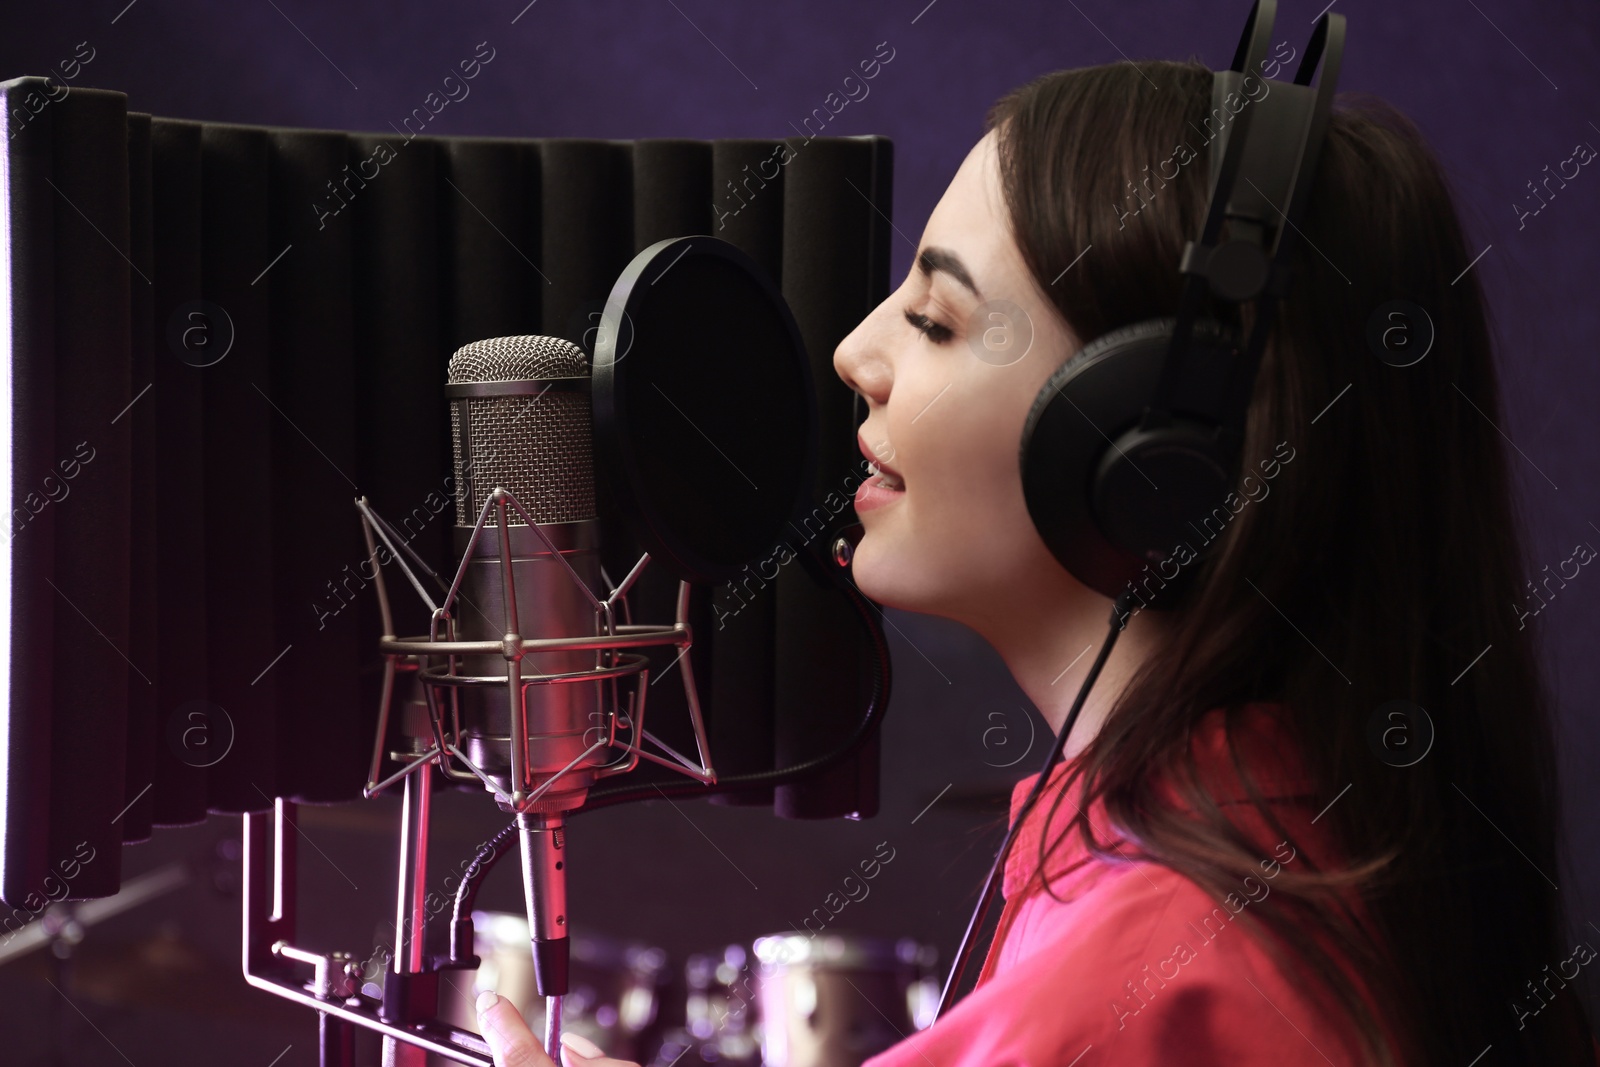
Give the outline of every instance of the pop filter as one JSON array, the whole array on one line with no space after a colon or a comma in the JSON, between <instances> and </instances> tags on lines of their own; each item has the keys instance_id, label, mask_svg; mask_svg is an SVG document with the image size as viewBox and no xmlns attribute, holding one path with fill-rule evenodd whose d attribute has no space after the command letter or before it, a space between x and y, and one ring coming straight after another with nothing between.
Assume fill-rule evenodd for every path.
<instances>
[{"instance_id":1,"label":"pop filter","mask_svg":"<svg viewBox=\"0 0 1600 1067\"><path fill-rule=\"evenodd\" d=\"M753 259L726 241L699 235L659 241L640 252L620 275L607 300L594 349L592 391L594 443L602 500L624 518L642 548L685 581L715 585L767 551L802 513L817 469L817 407L808 357L793 315L773 280Z\"/></svg>"}]
</instances>

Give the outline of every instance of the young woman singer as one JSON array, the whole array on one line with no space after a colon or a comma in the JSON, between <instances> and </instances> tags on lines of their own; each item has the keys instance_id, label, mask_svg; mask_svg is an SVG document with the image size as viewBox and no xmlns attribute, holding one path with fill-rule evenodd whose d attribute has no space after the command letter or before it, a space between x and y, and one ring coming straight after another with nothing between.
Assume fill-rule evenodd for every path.
<instances>
[{"instance_id":1,"label":"young woman singer","mask_svg":"<svg viewBox=\"0 0 1600 1067\"><path fill-rule=\"evenodd\" d=\"M1129 1064L1262 1065L1595 1063L1595 1045L1573 980L1600 934L1563 925L1552 710L1537 664L1512 479L1483 293L1442 169L1410 122L1386 105L1341 95L1330 116L1293 270L1250 397L1239 487L1217 524L1195 534L1211 544L1177 607L1133 610L1115 640L1040 799L1019 828L1003 872L1004 911L975 988L931 1026L869 1061L869 1067ZM1106 633L1111 599L1083 585L1053 557L1030 519L1018 465L1018 440L1039 389L1084 342L1125 324L1175 313L1182 279L1175 268L1209 201L1203 118L1211 112L1212 71L1194 62L1141 62L1053 72L1003 97L925 225L909 275L835 350L836 373L867 402L859 445L880 472L856 496L864 533L852 565L860 590L883 605L960 620L988 640L1057 733ZM1380 358L1369 338L1375 311L1398 300L1425 311L1432 337L1420 359ZM481 1020L503 1067L550 1063L508 1002L485 993ZM1020 359L985 358L992 309L1004 303L1032 334ZM579 1039L563 1049L568 1064L614 1064ZM1016 786L1013 818L1035 778Z\"/></svg>"}]
</instances>

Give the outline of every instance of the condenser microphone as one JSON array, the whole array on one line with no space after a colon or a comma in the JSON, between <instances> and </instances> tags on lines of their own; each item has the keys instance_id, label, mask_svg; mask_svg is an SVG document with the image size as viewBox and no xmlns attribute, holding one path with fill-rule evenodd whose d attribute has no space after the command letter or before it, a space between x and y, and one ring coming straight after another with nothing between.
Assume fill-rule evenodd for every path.
<instances>
[{"instance_id":1,"label":"condenser microphone","mask_svg":"<svg viewBox=\"0 0 1600 1067\"><path fill-rule=\"evenodd\" d=\"M589 365L585 351L560 337L514 336L476 341L457 350L449 361L447 391L453 440L456 514L454 549L463 560L455 623L457 641L503 641L509 632L541 639L593 636L601 622L573 576L592 592L600 587ZM607 754L592 749L604 722L600 682L526 686L531 679L591 669L597 661L594 650L523 652L515 672L505 655L463 656L465 675L506 679L506 686L470 686L456 692L463 753L498 797L516 799L526 900L539 994L550 998L566 993L568 949L565 897L564 813L581 806ZM526 717L526 752L515 751L510 715ZM526 515L493 496L497 488L510 492ZM530 784L547 791L522 808ZM516 595L508 598L506 574Z\"/></svg>"},{"instance_id":2,"label":"condenser microphone","mask_svg":"<svg viewBox=\"0 0 1600 1067\"><path fill-rule=\"evenodd\" d=\"M291 865L246 880L246 975L251 984L315 1008L345 1031L359 1025L384 1034L386 1064L411 1047L486 1066L484 1040L435 1018L439 972L476 966L470 908L483 877L518 839L537 988L547 1002L545 1049L557 1062L569 953L564 826L566 816L603 804L664 794L654 777L624 787L594 788L604 778L629 775L647 761L715 790L789 783L855 751L881 716L888 691L887 648L864 599L840 582L869 633L877 669L868 714L835 751L785 767L717 778L695 680L690 589L726 581L780 539L814 521L809 498L817 477L817 413L806 348L782 294L754 260L728 243L700 235L660 241L637 254L611 290L592 354L561 338L522 335L477 341L452 354L445 387L453 440L456 568L446 579L363 497L356 498L382 622L383 685L364 797L376 797L403 780L393 963L379 992L338 1000L349 956L311 953L292 945L292 927L272 909L293 898ZM430 791L436 773L453 782L482 784L515 820L481 847L456 888L448 957L424 953L430 907L426 890ZM651 650L671 655L693 739L692 756L645 729ZM651 564L678 585L672 622L634 622L625 597ZM616 583L599 566L601 501L643 551ZM428 611L428 633L408 636L397 631L384 563L401 573ZM268 849L264 828L246 816L246 869ZM317 966L318 993L288 975L286 960ZM293 839L282 801L272 828L281 841ZM725 466L748 488L729 497ZM760 400L730 407L729 395Z\"/></svg>"}]
</instances>

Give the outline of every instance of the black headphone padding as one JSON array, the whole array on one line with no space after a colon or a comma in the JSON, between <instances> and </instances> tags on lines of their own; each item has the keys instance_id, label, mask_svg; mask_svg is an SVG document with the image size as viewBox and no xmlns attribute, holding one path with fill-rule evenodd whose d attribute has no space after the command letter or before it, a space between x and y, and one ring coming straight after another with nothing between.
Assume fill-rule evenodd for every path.
<instances>
[{"instance_id":1,"label":"black headphone padding","mask_svg":"<svg viewBox=\"0 0 1600 1067\"><path fill-rule=\"evenodd\" d=\"M1169 557L1180 542L1201 542L1192 524L1221 503L1232 486L1231 468L1237 446L1211 424L1178 414L1146 426L1146 405L1155 393L1176 320L1169 317L1138 322L1106 332L1073 355L1044 383L1029 413L1021 438L1020 459L1024 494L1030 516L1051 553L1084 584L1109 597L1120 595L1141 571Z\"/></svg>"}]
</instances>

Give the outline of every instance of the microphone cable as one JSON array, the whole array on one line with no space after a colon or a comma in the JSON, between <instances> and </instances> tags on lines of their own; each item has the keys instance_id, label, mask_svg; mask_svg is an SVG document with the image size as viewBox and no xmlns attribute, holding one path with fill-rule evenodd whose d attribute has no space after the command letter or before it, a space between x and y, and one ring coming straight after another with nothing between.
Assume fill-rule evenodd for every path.
<instances>
[{"instance_id":1,"label":"microphone cable","mask_svg":"<svg viewBox=\"0 0 1600 1067\"><path fill-rule=\"evenodd\" d=\"M974 949L978 933L985 920L1001 881L1007 857L1020 828L1044 791L1052 770L1060 759L1073 727L1089 692L1098 677L1130 615L1136 595L1131 589L1119 596L1113 604L1108 633L1071 707L1064 723L1033 786L1008 830L986 880L978 903L966 929L941 996L934 1021L952 1005L955 994Z\"/></svg>"}]
</instances>

